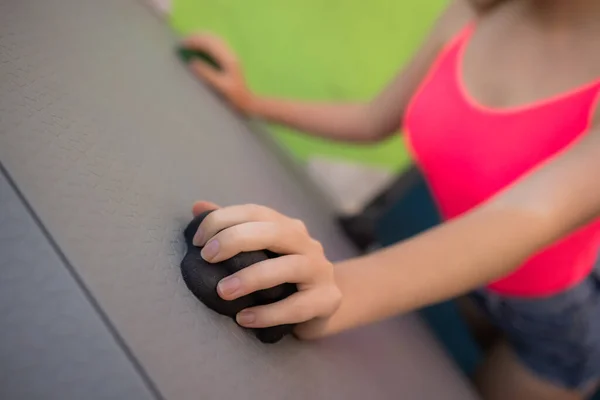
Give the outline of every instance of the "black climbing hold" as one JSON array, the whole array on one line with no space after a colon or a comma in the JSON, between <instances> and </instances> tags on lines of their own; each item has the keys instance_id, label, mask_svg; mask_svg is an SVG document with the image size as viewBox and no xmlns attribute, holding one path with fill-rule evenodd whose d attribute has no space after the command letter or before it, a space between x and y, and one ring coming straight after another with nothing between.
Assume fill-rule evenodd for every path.
<instances>
[{"instance_id":1,"label":"black climbing hold","mask_svg":"<svg viewBox=\"0 0 600 400\"><path fill-rule=\"evenodd\" d=\"M210 53L196 49L192 49L184 47L180 47L176 50L179 57L184 63L188 64L195 60L199 60L209 65L216 70L221 71L223 70L222 66L219 63Z\"/></svg>"},{"instance_id":2,"label":"black climbing hold","mask_svg":"<svg viewBox=\"0 0 600 400\"><path fill-rule=\"evenodd\" d=\"M190 291L204 304L215 312L228 316L234 319L238 312L249 307L268 304L282 300L297 291L296 285L288 283L271 288L255 292L232 301L223 300L218 294L216 288L220 280L240 270L258 262L279 256L269 251L256 251L241 253L227 260L212 264L205 261L201 256L201 248L193 245L192 240L201 222L211 211L208 211L194 218L185 229L184 234L187 246L187 252L181 263L181 271L183 279ZM276 343L292 331L294 325L281 325L276 327L254 329L257 338L264 343Z\"/></svg>"}]
</instances>

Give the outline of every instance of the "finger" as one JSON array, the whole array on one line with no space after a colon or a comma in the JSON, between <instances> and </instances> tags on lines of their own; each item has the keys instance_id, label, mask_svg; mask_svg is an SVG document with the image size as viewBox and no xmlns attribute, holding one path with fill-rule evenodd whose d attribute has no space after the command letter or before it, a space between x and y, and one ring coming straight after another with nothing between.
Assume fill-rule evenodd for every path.
<instances>
[{"instance_id":1,"label":"finger","mask_svg":"<svg viewBox=\"0 0 600 400\"><path fill-rule=\"evenodd\" d=\"M197 246L202 246L211 238L224 229L247 222L268 221L281 221L285 217L272 209L262 206L249 204L247 205L239 205L222 208L206 217L200 226L202 233L201 238L198 234L193 243Z\"/></svg>"},{"instance_id":2,"label":"finger","mask_svg":"<svg viewBox=\"0 0 600 400\"><path fill-rule=\"evenodd\" d=\"M209 50L218 51L219 49L228 48L227 44L222 38L217 35L206 32L201 33L197 33L186 36L182 41L182 46L190 49L194 49L204 51Z\"/></svg>"},{"instance_id":3,"label":"finger","mask_svg":"<svg viewBox=\"0 0 600 400\"><path fill-rule=\"evenodd\" d=\"M192 61L190 64L190 68L195 75L209 83L212 86L219 88L221 81L222 75L212 67L208 66L203 62L199 61Z\"/></svg>"},{"instance_id":4,"label":"finger","mask_svg":"<svg viewBox=\"0 0 600 400\"><path fill-rule=\"evenodd\" d=\"M218 233L211 239L207 243L202 250L202 257L207 261L214 263L228 259L242 252L246 252L260 250L269 250L281 254L301 254L307 251L312 240L309 236L301 234L298 230L291 228L289 223L262 222L249 222L230 227Z\"/></svg>"},{"instance_id":5,"label":"finger","mask_svg":"<svg viewBox=\"0 0 600 400\"><path fill-rule=\"evenodd\" d=\"M237 68L238 64L237 57L224 40L217 36L210 34L205 33L201 34L197 34L189 36L183 40L182 45L187 48L203 51L209 53L221 65L227 70L231 70L233 68Z\"/></svg>"},{"instance_id":6,"label":"finger","mask_svg":"<svg viewBox=\"0 0 600 400\"><path fill-rule=\"evenodd\" d=\"M297 283L306 282L311 279L312 273L312 269L310 265L310 261L307 257L299 255L288 255L281 257L267 260L254 264L235 273L227 277L220 281L217 287L218 294L225 300L231 301L248 294L261 290L271 288L284 283Z\"/></svg>"},{"instance_id":7,"label":"finger","mask_svg":"<svg viewBox=\"0 0 600 400\"><path fill-rule=\"evenodd\" d=\"M286 324L294 324L304 322L318 317L326 310L328 298L326 293L316 290L306 291L298 292L278 302L267 305L249 308L244 310L237 314L236 321L242 326L249 328L262 328Z\"/></svg>"},{"instance_id":8,"label":"finger","mask_svg":"<svg viewBox=\"0 0 600 400\"><path fill-rule=\"evenodd\" d=\"M211 210L215 210L219 208L220 207L216 204L211 202L205 201L198 201L193 204L192 211L193 216L196 217L202 213Z\"/></svg>"}]
</instances>

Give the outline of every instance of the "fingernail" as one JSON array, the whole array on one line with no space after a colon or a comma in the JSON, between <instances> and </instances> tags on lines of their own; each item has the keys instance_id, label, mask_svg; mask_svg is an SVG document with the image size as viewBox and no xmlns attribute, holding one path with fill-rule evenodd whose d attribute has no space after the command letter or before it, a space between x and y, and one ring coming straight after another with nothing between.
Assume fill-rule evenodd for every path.
<instances>
[{"instance_id":1,"label":"fingernail","mask_svg":"<svg viewBox=\"0 0 600 400\"><path fill-rule=\"evenodd\" d=\"M200 227L193 238L193 243L195 246L199 246L202 244L203 236L203 231Z\"/></svg>"},{"instance_id":2,"label":"fingernail","mask_svg":"<svg viewBox=\"0 0 600 400\"><path fill-rule=\"evenodd\" d=\"M236 318L237 322L241 325L247 325L252 324L255 320L255 315L253 312L247 311L243 311L239 313L238 313Z\"/></svg>"},{"instance_id":3,"label":"fingernail","mask_svg":"<svg viewBox=\"0 0 600 400\"><path fill-rule=\"evenodd\" d=\"M228 277L221 280L218 284L218 291L223 295L228 296L233 294L241 287L241 282L239 278L235 277Z\"/></svg>"},{"instance_id":4,"label":"fingernail","mask_svg":"<svg viewBox=\"0 0 600 400\"><path fill-rule=\"evenodd\" d=\"M206 260L208 261L212 259L218 254L219 248L219 244L217 240L213 240L208 243L204 247L201 252L202 257Z\"/></svg>"}]
</instances>

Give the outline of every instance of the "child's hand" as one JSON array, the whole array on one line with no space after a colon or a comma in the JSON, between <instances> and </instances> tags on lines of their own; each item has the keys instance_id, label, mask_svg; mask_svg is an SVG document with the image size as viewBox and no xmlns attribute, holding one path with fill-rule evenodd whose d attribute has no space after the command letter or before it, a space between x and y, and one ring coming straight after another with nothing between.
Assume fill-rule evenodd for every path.
<instances>
[{"instance_id":1,"label":"child's hand","mask_svg":"<svg viewBox=\"0 0 600 400\"><path fill-rule=\"evenodd\" d=\"M229 258L241 252L266 249L282 255L250 266L224 279L219 283L217 291L224 300L232 300L250 293L285 283L297 283L298 292L280 302L244 310L237 315L237 320L240 325L250 328L260 328L286 324L300 323L318 318L330 317L338 308L341 302L341 293L335 283L333 266L324 255L322 245L310 236L302 222L285 216L269 208L255 205L241 205L218 209L207 216L200 226L194 240L194 245L203 246L202 257L209 262L218 262ZM213 203L199 202L193 206L194 216L216 207Z\"/></svg>"},{"instance_id":2,"label":"child's hand","mask_svg":"<svg viewBox=\"0 0 600 400\"><path fill-rule=\"evenodd\" d=\"M230 102L234 106L242 112L246 112L251 98L251 94L246 84L240 64L235 54L229 47L225 41L218 37L208 34L196 34L188 37L182 42L183 47L194 50L199 50L208 53L220 65L221 71L199 60L195 60L190 63L191 68L196 75L207 82Z\"/></svg>"}]
</instances>

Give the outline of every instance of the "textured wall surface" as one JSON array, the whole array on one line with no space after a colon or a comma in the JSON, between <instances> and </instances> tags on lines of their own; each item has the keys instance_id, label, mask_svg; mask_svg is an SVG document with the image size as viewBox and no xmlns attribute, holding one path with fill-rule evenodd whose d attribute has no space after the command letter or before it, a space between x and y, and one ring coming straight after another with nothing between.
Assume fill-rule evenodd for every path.
<instances>
[{"instance_id":1,"label":"textured wall surface","mask_svg":"<svg viewBox=\"0 0 600 400\"><path fill-rule=\"evenodd\" d=\"M0 400L103 400L118 399L147 400L156 398L143 380L89 300L19 198L0 170L0 327Z\"/></svg>"},{"instance_id":2,"label":"textured wall surface","mask_svg":"<svg viewBox=\"0 0 600 400\"><path fill-rule=\"evenodd\" d=\"M190 206L195 199L207 199L223 204L259 202L303 219L333 260L351 256L353 252L336 228L325 204L255 134L195 81L173 57L174 41L167 28L140 3L120 0L25 0L0 2L0 160L78 276L131 353L166 399L303 399L311 396L330 399L472 399L471 391L424 328L413 317L400 318L316 343L300 343L290 338L276 346L261 345L227 319L205 309L185 288L177 266L184 252L180 232L190 218ZM89 367L83 362L77 369L83 372Z\"/></svg>"}]
</instances>

